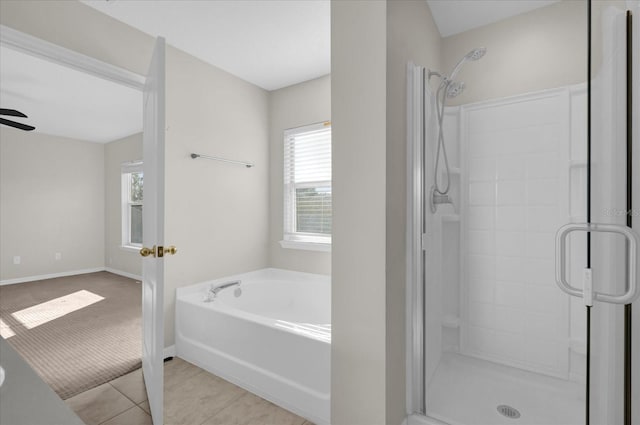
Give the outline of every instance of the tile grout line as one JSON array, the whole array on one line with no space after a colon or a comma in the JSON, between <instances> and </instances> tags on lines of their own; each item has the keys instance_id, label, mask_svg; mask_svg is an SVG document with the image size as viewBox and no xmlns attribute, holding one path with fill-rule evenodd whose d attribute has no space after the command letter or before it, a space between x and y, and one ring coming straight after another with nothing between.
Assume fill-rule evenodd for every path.
<instances>
[{"instance_id":1,"label":"tile grout line","mask_svg":"<svg viewBox=\"0 0 640 425\"><path fill-rule=\"evenodd\" d=\"M130 401L136 406L148 400L146 399L139 403L136 402L121 391L117 388L110 383L112 382L108 382L111 387L113 388Z\"/></svg>"},{"instance_id":2,"label":"tile grout line","mask_svg":"<svg viewBox=\"0 0 640 425\"><path fill-rule=\"evenodd\" d=\"M134 406L132 406L129 408L110 418L105 420L105 421L99 423L98 425L101 425L113 419L118 416L123 414L128 411L137 407L140 407L134 404ZM147 413L142 409L140 408L145 414Z\"/></svg>"},{"instance_id":3,"label":"tile grout line","mask_svg":"<svg viewBox=\"0 0 640 425\"><path fill-rule=\"evenodd\" d=\"M98 423L97 425L101 425L106 422L114 418L120 414L130 409L132 407L130 407ZM74 397L78 396L92 390L101 386L107 384L112 388L116 390L118 393L122 394L109 383L111 382L107 382L107 383L101 385L97 387L95 387L80 393L70 398L70 399ZM72 409L77 416L80 417L78 413L70 406L67 406ZM81 418L80 419L86 424L85 420ZM128 398L126 399L130 401ZM66 404L66 399L65 402Z\"/></svg>"},{"instance_id":4,"label":"tile grout line","mask_svg":"<svg viewBox=\"0 0 640 425\"><path fill-rule=\"evenodd\" d=\"M200 425L204 424L206 422L215 417L227 409L242 397L243 397L247 394L249 394L249 392L240 387L237 387L242 389L243 393L240 394L236 397L231 400L230 400L228 404L224 406L215 413L207 418L198 425Z\"/></svg>"},{"instance_id":5,"label":"tile grout line","mask_svg":"<svg viewBox=\"0 0 640 425\"><path fill-rule=\"evenodd\" d=\"M123 413L129 410L134 407L139 407L136 403L121 392L116 388L109 382L107 382L108 385L115 390L133 404L134 405L110 417L99 423L97 425L101 425L105 423ZM144 411L145 410L140 408L140 409ZM146 410L144 413L146 414Z\"/></svg>"},{"instance_id":6,"label":"tile grout line","mask_svg":"<svg viewBox=\"0 0 640 425\"><path fill-rule=\"evenodd\" d=\"M125 412L131 408L130 406L129 408L125 409L125 410L118 413L113 416L110 417L99 423L97 424L100 425L101 425L110 420Z\"/></svg>"}]
</instances>

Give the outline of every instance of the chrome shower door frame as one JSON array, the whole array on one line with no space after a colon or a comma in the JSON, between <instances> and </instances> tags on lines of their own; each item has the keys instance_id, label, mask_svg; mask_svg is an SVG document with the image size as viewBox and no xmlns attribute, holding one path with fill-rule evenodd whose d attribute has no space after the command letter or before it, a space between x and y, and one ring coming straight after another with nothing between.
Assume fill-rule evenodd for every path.
<instances>
[{"instance_id":1,"label":"chrome shower door frame","mask_svg":"<svg viewBox=\"0 0 640 425\"><path fill-rule=\"evenodd\" d=\"M407 231L406 295L407 315L406 319L407 411L409 415L415 414L424 415L425 411L424 364L424 286L419 282L424 282L425 268L423 245L424 224L423 217L424 202L423 195L424 170L422 166L424 152L422 142L424 131L423 121L424 99L421 95L424 91L424 77L425 68L410 61L407 65L407 196L408 203L407 212Z\"/></svg>"}]
</instances>

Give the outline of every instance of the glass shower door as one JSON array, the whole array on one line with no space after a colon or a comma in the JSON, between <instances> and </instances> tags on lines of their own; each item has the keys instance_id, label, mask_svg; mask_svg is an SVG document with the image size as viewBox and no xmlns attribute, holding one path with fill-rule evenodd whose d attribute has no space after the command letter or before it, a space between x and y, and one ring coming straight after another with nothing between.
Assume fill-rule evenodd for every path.
<instances>
[{"instance_id":1,"label":"glass shower door","mask_svg":"<svg viewBox=\"0 0 640 425\"><path fill-rule=\"evenodd\" d=\"M587 424L634 424L640 421L639 403L640 389L637 381L640 353L638 330L640 323L638 319L637 283L636 268L638 230L633 228L639 197L634 195L633 178L640 170L632 168L637 161L638 139L637 117L638 91L633 86L634 80L638 85L638 28L633 28L633 20L640 12L639 2L605 1L591 1L590 80L590 163L589 222L608 225L619 233L591 232L589 242L589 265L593 272L593 291L614 294L617 299L594 301L588 309L588 331L589 336ZM632 382L635 372L636 382Z\"/></svg>"}]
</instances>

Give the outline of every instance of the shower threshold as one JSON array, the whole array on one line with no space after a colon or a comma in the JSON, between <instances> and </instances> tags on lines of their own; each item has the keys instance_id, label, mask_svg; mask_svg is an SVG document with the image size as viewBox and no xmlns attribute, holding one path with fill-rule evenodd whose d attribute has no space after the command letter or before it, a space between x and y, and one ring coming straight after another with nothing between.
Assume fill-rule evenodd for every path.
<instances>
[{"instance_id":1,"label":"shower threshold","mask_svg":"<svg viewBox=\"0 0 640 425\"><path fill-rule=\"evenodd\" d=\"M427 390L426 403L427 416L440 420L452 425L524 425L584 425L584 384L568 381L454 353L443 353L440 363L430 382ZM505 415L505 406L517 412L520 417Z\"/></svg>"}]
</instances>

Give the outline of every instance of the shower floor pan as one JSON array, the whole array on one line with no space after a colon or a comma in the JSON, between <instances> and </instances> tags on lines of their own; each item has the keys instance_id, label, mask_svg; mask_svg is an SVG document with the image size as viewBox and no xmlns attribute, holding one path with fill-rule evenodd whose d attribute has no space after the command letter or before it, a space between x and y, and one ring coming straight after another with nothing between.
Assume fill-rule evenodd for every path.
<instances>
[{"instance_id":1,"label":"shower floor pan","mask_svg":"<svg viewBox=\"0 0 640 425\"><path fill-rule=\"evenodd\" d=\"M453 425L542 425L584 425L584 409L585 404L584 385L538 374L454 353L444 353L437 369L427 388L426 407L427 415ZM520 416L517 418L504 416L513 412L509 408L516 409ZM507 411L503 408L502 415L498 410L498 406L508 406Z\"/></svg>"}]
</instances>

